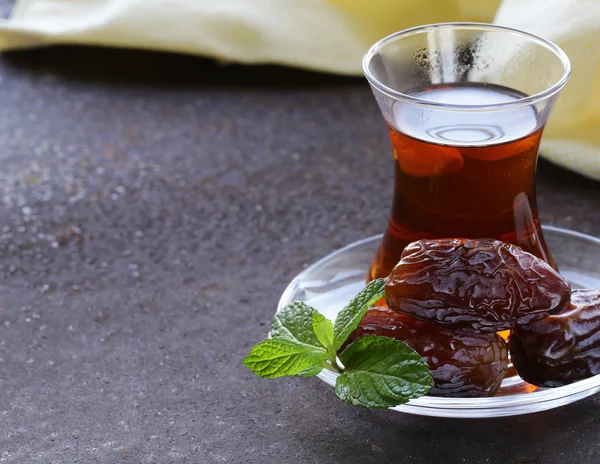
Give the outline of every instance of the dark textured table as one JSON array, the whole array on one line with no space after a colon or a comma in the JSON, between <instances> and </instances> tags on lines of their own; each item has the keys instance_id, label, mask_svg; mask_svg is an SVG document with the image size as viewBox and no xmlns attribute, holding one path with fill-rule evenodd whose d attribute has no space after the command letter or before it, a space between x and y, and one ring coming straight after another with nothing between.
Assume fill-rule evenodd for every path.
<instances>
[{"instance_id":1,"label":"dark textured table","mask_svg":"<svg viewBox=\"0 0 600 464\"><path fill-rule=\"evenodd\" d=\"M418 417L387 411L370 412L342 404L319 379L260 380L241 365L244 356L265 334L280 294L292 277L310 263L344 244L384 230L392 187L391 155L381 118L366 82L274 68L222 67L200 59L131 52L73 48L5 55L0 62L1 142L0 199L0 463L444 463L597 464L600 460L600 396L535 415L489 420L452 420ZM600 185L543 162L539 169L539 204L544 222L600 236Z\"/></svg>"}]
</instances>

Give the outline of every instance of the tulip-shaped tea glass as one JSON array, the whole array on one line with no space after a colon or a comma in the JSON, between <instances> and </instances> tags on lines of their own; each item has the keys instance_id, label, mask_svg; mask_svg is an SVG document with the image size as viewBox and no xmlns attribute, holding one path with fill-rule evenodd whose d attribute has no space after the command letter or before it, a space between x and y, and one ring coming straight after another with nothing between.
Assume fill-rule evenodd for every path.
<instances>
[{"instance_id":1,"label":"tulip-shaped tea glass","mask_svg":"<svg viewBox=\"0 0 600 464\"><path fill-rule=\"evenodd\" d=\"M394 156L395 182L391 213L383 238L370 267L369 278L386 277L399 260L403 249L412 241L427 238L463 237L468 238L494 238L515 244L555 266L544 239L536 208L535 177L538 149L544 126L559 94L571 74L566 54L551 42L523 32L493 25L466 23L453 23L418 27L394 34L376 43L364 57L364 70L387 124Z\"/></svg>"}]
</instances>

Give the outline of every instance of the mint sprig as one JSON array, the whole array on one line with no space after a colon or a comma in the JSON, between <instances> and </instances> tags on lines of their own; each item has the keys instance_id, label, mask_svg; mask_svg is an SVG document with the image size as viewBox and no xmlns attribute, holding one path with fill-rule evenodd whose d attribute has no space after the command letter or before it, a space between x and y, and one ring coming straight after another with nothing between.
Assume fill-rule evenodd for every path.
<instances>
[{"instance_id":1,"label":"mint sprig","mask_svg":"<svg viewBox=\"0 0 600 464\"><path fill-rule=\"evenodd\" d=\"M338 362L337 352L344 344L349 336L358 326L369 307L384 296L385 279L377 279L371 282L342 309L333 323L315 309L303 302L295 302L284 308L273 317L271 337L255 346L244 360L244 364L256 374L264 378L274 378L284 376L315 376L324 368L340 374L337 378L335 392L344 402L369 408L384 408L402 404L427 393L433 385L433 380L426 362L413 350L405 344L395 339L371 335L363 337L350 344L340 353Z\"/></svg>"}]
</instances>

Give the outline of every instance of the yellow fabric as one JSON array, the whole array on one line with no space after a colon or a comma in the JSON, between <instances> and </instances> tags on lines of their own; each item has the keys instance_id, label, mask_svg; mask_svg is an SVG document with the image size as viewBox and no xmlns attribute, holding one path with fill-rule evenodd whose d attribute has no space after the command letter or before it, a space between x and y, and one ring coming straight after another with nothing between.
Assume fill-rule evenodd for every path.
<instances>
[{"instance_id":1,"label":"yellow fabric","mask_svg":"<svg viewBox=\"0 0 600 464\"><path fill-rule=\"evenodd\" d=\"M361 57L375 41L395 31L429 22L453 21L457 18L491 22L499 0L207 0L18 0L10 19L0 22L0 50L5 50L53 44L85 44L154 49L202 55L224 60L246 63L276 63L351 75L361 74Z\"/></svg>"},{"instance_id":2,"label":"yellow fabric","mask_svg":"<svg viewBox=\"0 0 600 464\"><path fill-rule=\"evenodd\" d=\"M569 57L572 67L572 77L560 96L546 127L541 148L542 156L560 165L600 181L600 0L504 0L495 17L495 23L527 31L551 40L561 47ZM598 203L600 208L600 197Z\"/></svg>"},{"instance_id":3,"label":"yellow fabric","mask_svg":"<svg viewBox=\"0 0 600 464\"><path fill-rule=\"evenodd\" d=\"M228 61L247 63L276 63L349 75L360 75L362 54L377 40L395 31L421 24L450 21L470 21L495 22L531 32L552 40L566 51L572 62L573 76L563 93L546 129L542 152L549 160L600 181L600 0L275 0L18 0L10 19L0 22L0 51L56 44L84 44L153 49L202 55Z\"/></svg>"}]
</instances>

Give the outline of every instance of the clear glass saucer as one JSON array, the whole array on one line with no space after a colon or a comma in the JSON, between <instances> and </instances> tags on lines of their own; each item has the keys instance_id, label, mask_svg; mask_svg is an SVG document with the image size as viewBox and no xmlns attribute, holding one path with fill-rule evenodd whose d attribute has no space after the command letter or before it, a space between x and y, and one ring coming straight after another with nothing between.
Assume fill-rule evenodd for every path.
<instances>
[{"instance_id":1,"label":"clear glass saucer","mask_svg":"<svg viewBox=\"0 0 600 464\"><path fill-rule=\"evenodd\" d=\"M539 388L525 382L517 375L514 369L510 369L497 396L492 398L447 398L424 396L392 409L407 413L430 416L464 418L500 417L538 412L562 406L600 392L600 375L562 387L550 389ZM374 236L353 243L323 258L303 271L288 285L279 302L278 310L295 300L306 301L332 320L340 309L359 291L365 286L366 272L382 236ZM544 234L548 245L559 267L561 274L571 282L573 288L600 288L600 239L580 233L545 225ZM318 376L332 387L335 383L336 375L325 370Z\"/></svg>"}]
</instances>

